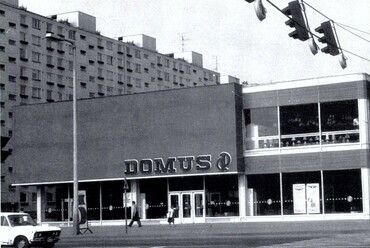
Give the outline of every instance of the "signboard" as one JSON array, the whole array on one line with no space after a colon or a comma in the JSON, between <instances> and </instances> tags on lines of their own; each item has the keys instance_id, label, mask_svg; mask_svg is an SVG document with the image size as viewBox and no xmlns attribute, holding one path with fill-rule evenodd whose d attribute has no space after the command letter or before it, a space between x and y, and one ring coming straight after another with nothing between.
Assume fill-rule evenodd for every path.
<instances>
[{"instance_id":1,"label":"signboard","mask_svg":"<svg viewBox=\"0 0 370 248\"><path fill-rule=\"evenodd\" d=\"M123 194L123 206L126 207L124 206L129 207L131 207L132 203L131 193L129 192L127 193L126 194L127 199L126 197L125 199L125 194ZM126 204L125 206L125 202L126 200Z\"/></svg>"},{"instance_id":2,"label":"signboard","mask_svg":"<svg viewBox=\"0 0 370 248\"><path fill-rule=\"evenodd\" d=\"M307 204L307 212L308 214L313 213L320 213L320 190L319 183L312 183L310 184L306 184Z\"/></svg>"},{"instance_id":3,"label":"signboard","mask_svg":"<svg viewBox=\"0 0 370 248\"><path fill-rule=\"evenodd\" d=\"M306 185L304 184L293 184L293 202L294 214L305 214L306 212Z\"/></svg>"},{"instance_id":4,"label":"signboard","mask_svg":"<svg viewBox=\"0 0 370 248\"><path fill-rule=\"evenodd\" d=\"M82 228L87 228L87 210L86 195L86 191L84 190L79 190L78 193L78 200L79 218L79 223Z\"/></svg>"}]
</instances>

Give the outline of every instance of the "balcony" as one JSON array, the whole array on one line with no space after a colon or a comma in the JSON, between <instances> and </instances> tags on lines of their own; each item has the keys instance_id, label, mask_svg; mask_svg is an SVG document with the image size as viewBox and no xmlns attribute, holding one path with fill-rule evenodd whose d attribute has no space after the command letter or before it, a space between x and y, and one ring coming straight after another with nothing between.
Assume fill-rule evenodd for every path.
<instances>
[{"instance_id":1,"label":"balcony","mask_svg":"<svg viewBox=\"0 0 370 248\"><path fill-rule=\"evenodd\" d=\"M65 70L65 67L63 66L58 66L56 67L60 70Z\"/></svg>"},{"instance_id":2,"label":"balcony","mask_svg":"<svg viewBox=\"0 0 370 248\"><path fill-rule=\"evenodd\" d=\"M52 81L47 80L46 83L51 86L53 86L55 83Z\"/></svg>"},{"instance_id":3,"label":"balcony","mask_svg":"<svg viewBox=\"0 0 370 248\"><path fill-rule=\"evenodd\" d=\"M128 73L129 72L133 72L133 70L129 68L127 68Z\"/></svg>"},{"instance_id":4,"label":"balcony","mask_svg":"<svg viewBox=\"0 0 370 248\"><path fill-rule=\"evenodd\" d=\"M26 75L22 75L19 77L23 80L27 80L30 78Z\"/></svg>"},{"instance_id":5,"label":"balcony","mask_svg":"<svg viewBox=\"0 0 370 248\"><path fill-rule=\"evenodd\" d=\"M64 88L66 86L62 83L58 83L57 86L61 88Z\"/></svg>"},{"instance_id":6,"label":"balcony","mask_svg":"<svg viewBox=\"0 0 370 248\"><path fill-rule=\"evenodd\" d=\"M121 65L116 66L119 68L117 69L121 69L121 70L125 68Z\"/></svg>"},{"instance_id":7,"label":"balcony","mask_svg":"<svg viewBox=\"0 0 370 248\"><path fill-rule=\"evenodd\" d=\"M28 58L26 57L20 57L20 60L27 62L28 60ZM14 59L14 61L15 61L15 60Z\"/></svg>"},{"instance_id":8,"label":"balcony","mask_svg":"<svg viewBox=\"0 0 370 248\"><path fill-rule=\"evenodd\" d=\"M50 68L54 68L54 65L51 63L47 63L46 66Z\"/></svg>"},{"instance_id":9,"label":"balcony","mask_svg":"<svg viewBox=\"0 0 370 248\"><path fill-rule=\"evenodd\" d=\"M100 60L98 60L97 63L100 64L104 64L104 61Z\"/></svg>"},{"instance_id":10,"label":"balcony","mask_svg":"<svg viewBox=\"0 0 370 248\"><path fill-rule=\"evenodd\" d=\"M174 71L178 71L178 69L174 67L173 70Z\"/></svg>"},{"instance_id":11,"label":"balcony","mask_svg":"<svg viewBox=\"0 0 370 248\"><path fill-rule=\"evenodd\" d=\"M54 48L50 46L49 45L46 49L49 51L54 51Z\"/></svg>"},{"instance_id":12,"label":"balcony","mask_svg":"<svg viewBox=\"0 0 370 248\"><path fill-rule=\"evenodd\" d=\"M19 42L22 44L27 45L29 42L25 40L20 40Z\"/></svg>"},{"instance_id":13,"label":"balcony","mask_svg":"<svg viewBox=\"0 0 370 248\"><path fill-rule=\"evenodd\" d=\"M25 92L21 92L23 93L20 93L20 97L23 98L28 98L29 97Z\"/></svg>"},{"instance_id":14,"label":"balcony","mask_svg":"<svg viewBox=\"0 0 370 248\"><path fill-rule=\"evenodd\" d=\"M124 83L123 81L118 80L118 82L117 83L121 85L125 84Z\"/></svg>"},{"instance_id":15,"label":"balcony","mask_svg":"<svg viewBox=\"0 0 370 248\"><path fill-rule=\"evenodd\" d=\"M100 80L104 80L105 78L102 76L101 76L96 77Z\"/></svg>"},{"instance_id":16,"label":"balcony","mask_svg":"<svg viewBox=\"0 0 370 248\"><path fill-rule=\"evenodd\" d=\"M21 26L25 28L28 28L28 24L24 23L20 23L20 27Z\"/></svg>"}]
</instances>

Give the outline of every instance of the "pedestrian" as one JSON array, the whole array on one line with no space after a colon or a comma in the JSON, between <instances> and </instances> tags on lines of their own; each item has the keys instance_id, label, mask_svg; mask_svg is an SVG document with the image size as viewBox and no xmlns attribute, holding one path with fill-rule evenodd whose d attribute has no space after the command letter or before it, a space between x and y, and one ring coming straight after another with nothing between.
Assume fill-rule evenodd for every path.
<instances>
[{"instance_id":1,"label":"pedestrian","mask_svg":"<svg viewBox=\"0 0 370 248\"><path fill-rule=\"evenodd\" d=\"M169 224L170 226L172 222L173 226L175 224L174 221L174 210L173 206L171 206L167 214L167 218L168 218L167 220Z\"/></svg>"},{"instance_id":2,"label":"pedestrian","mask_svg":"<svg viewBox=\"0 0 370 248\"><path fill-rule=\"evenodd\" d=\"M139 227L143 226L141 224L141 223L139 215L138 208L135 201L132 201L132 218L128 226L131 227L132 227L132 226L135 220L136 221L137 221Z\"/></svg>"}]
</instances>

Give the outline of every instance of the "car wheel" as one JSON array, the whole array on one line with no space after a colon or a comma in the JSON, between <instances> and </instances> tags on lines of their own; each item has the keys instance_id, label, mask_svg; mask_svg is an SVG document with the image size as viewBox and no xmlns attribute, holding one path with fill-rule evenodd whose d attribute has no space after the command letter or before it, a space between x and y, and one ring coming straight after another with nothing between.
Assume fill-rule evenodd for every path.
<instances>
[{"instance_id":1,"label":"car wheel","mask_svg":"<svg viewBox=\"0 0 370 248\"><path fill-rule=\"evenodd\" d=\"M14 245L18 248L27 248L29 247L29 243L27 238L23 236L19 236L21 237L17 237L14 243L16 244Z\"/></svg>"}]
</instances>

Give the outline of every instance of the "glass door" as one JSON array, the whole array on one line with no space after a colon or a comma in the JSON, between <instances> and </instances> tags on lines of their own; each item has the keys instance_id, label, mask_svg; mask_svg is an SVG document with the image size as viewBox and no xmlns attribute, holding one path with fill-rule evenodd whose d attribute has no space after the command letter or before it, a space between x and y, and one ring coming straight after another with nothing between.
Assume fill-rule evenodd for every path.
<instances>
[{"instance_id":1,"label":"glass door","mask_svg":"<svg viewBox=\"0 0 370 248\"><path fill-rule=\"evenodd\" d=\"M204 193L202 192L195 192L197 193L193 193L194 207L194 221L192 222L204 222L204 215L205 217L204 208Z\"/></svg>"},{"instance_id":2,"label":"glass door","mask_svg":"<svg viewBox=\"0 0 370 248\"><path fill-rule=\"evenodd\" d=\"M174 208L175 223L200 223L205 221L204 200L204 191L181 191L179 192L171 192L169 195L169 202L168 206Z\"/></svg>"}]
</instances>

